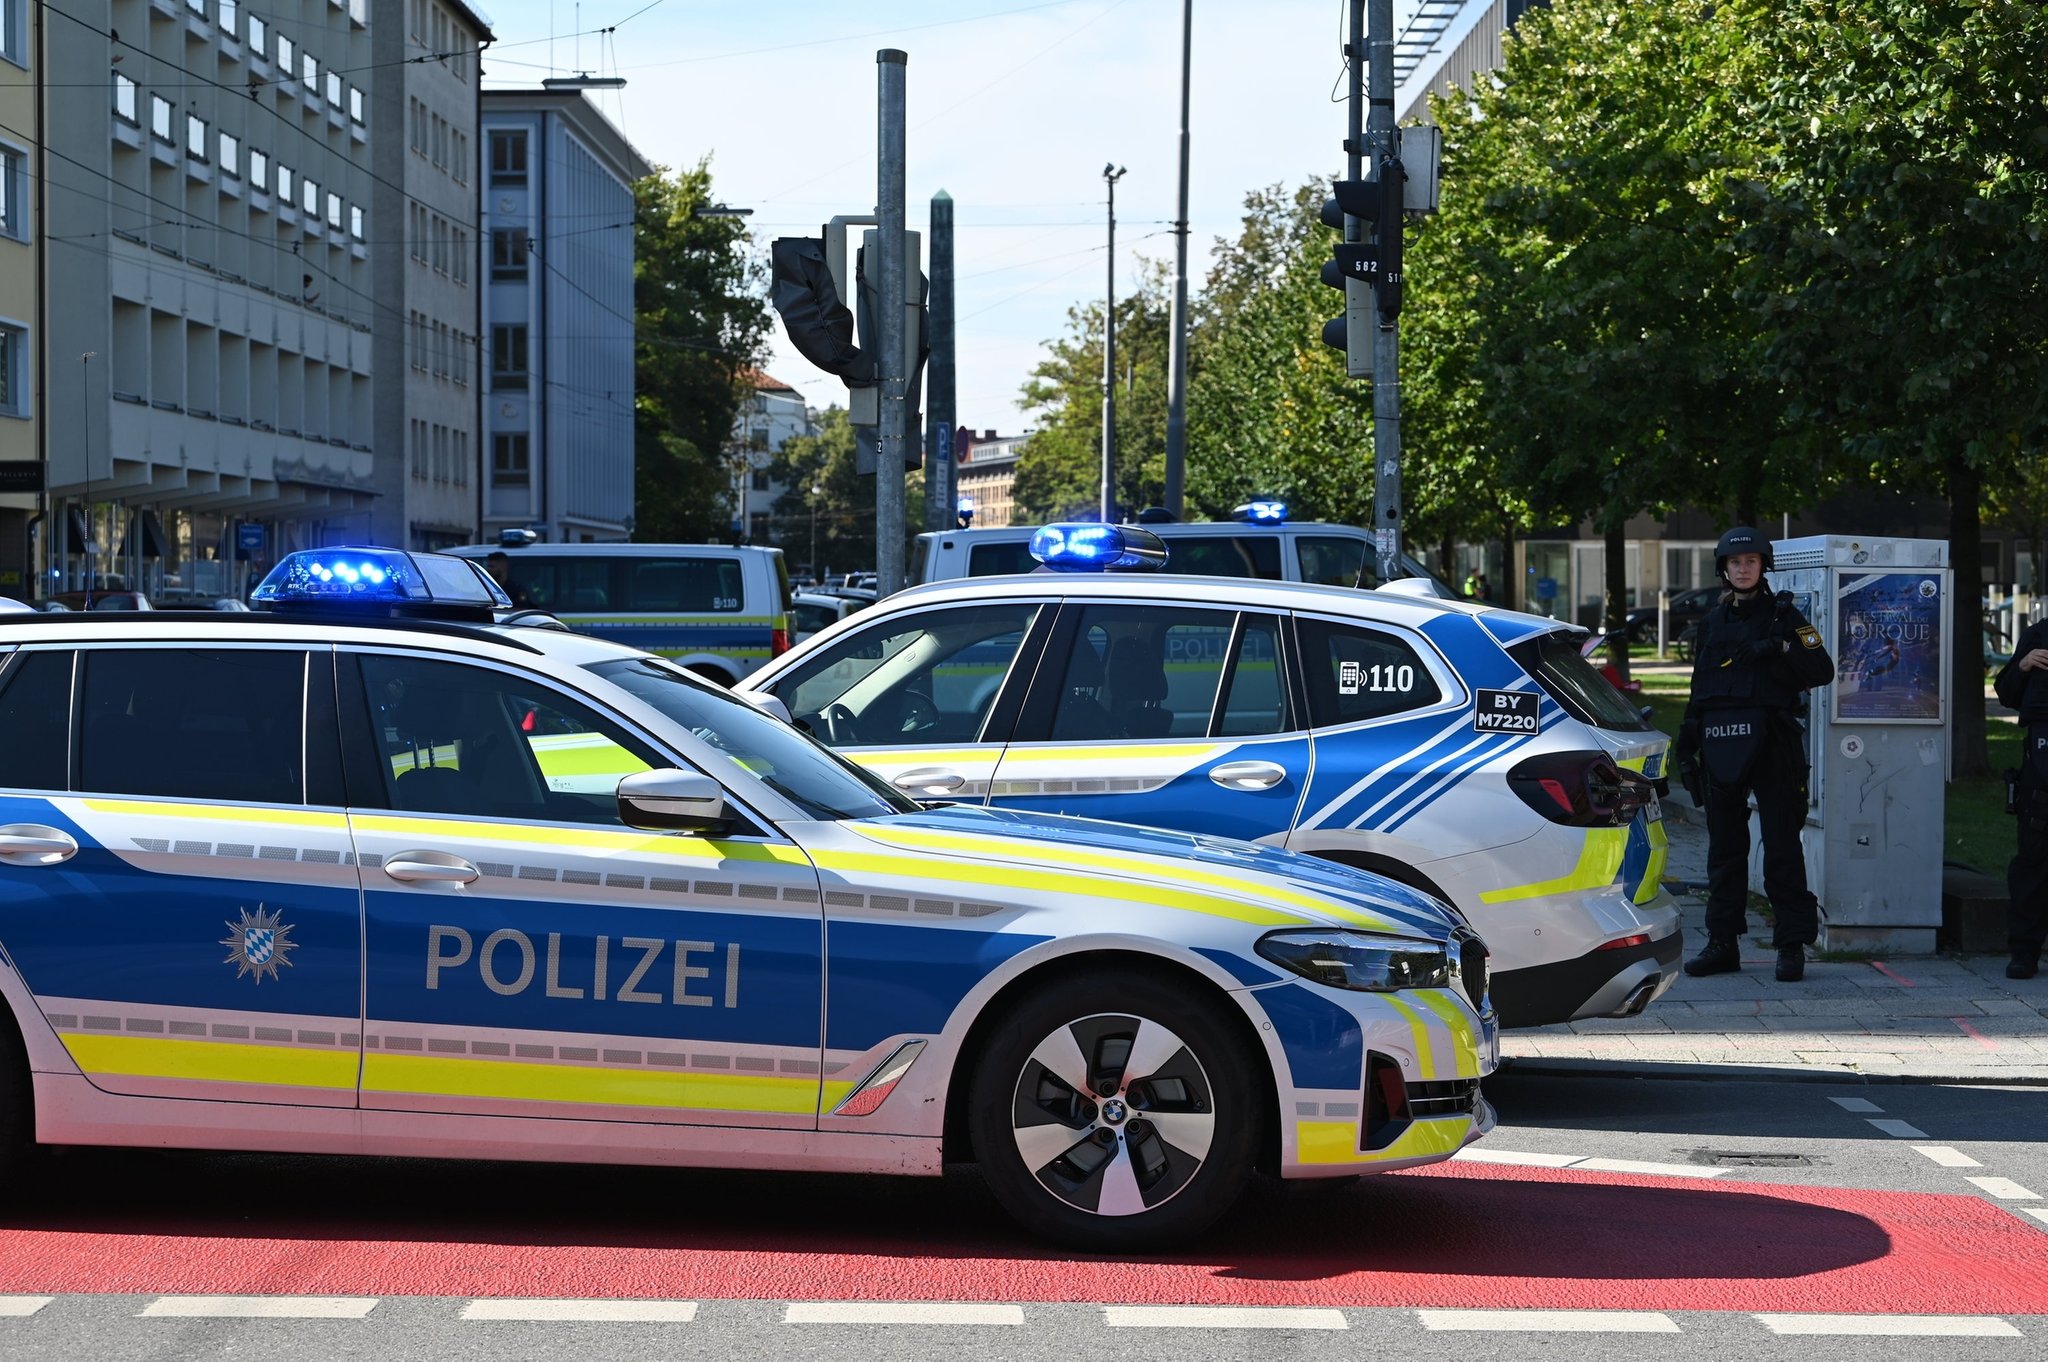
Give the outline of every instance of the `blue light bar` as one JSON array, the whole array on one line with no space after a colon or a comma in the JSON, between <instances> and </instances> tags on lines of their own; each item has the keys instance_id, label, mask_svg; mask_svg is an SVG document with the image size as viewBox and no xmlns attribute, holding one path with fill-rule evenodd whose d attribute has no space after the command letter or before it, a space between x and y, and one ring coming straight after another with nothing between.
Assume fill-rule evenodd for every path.
<instances>
[{"instance_id":1,"label":"blue light bar","mask_svg":"<svg viewBox=\"0 0 2048 1362\"><path fill-rule=\"evenodd\" d=\"M490 617L493 612L513 606L505 592L475 565L463 558L374 547L344 547L292 552L278 563L249 597L253 603L279 609L389 612Z\"/></svg>"},{"instance_id":2,"label":"blue light bar","mask_svg":"<svg viewBox=\"0 0 2048 1362\"><path fill-rule=\"evenodd\" d=\"M1163 569L1167 560L1167 549L1157 534L1133 526L1090 523L1045 525L1035 532L1028 547L1032 557L1049 569L1071 572Z\"/></svg>"},{"instance_id":3,"label":"blue light bar","mask_svg":"<svg viewBox=\"0 0 2048 1362\"><path fill-rule=\"evenodd\" d=\"M1235 508L1232 515L1237 520L1255 524L1277 525L1285 522L1288 514L1285 501L1261 499L1247 502Z\"/></svg>"}]
</instances>

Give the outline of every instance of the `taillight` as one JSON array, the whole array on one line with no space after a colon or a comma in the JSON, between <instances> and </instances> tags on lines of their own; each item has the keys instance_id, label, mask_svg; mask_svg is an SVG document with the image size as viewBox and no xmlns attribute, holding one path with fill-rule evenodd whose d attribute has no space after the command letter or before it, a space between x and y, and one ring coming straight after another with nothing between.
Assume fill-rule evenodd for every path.
<instances>
[{"instance_id":1,"label":"taillight","mask_svg":"<svg viewBox=\"0 0 2048 1362\"><path fill-rule=\"evenodd\" d=\"M1637 933L1610 940L1595 948L1601 951L1630 948L1647 944L1651 938L1646 933Z\"/></svg>"},{"instance_id":2,"label":"taillight","mask_svg":"<svg viewBox=\"0 0 2048 1362\"><path fill-rule=\"evenodd\" d=\"M788 651L790 646L790 638L789 631L782 627L771 628L771 641L770 645L771 657L780 655Z\"/></svg>"},{"instance_id":3,"label":"taillight","mask_svg":"<svg viewBox=\"0 0 2048 1362\"><path fill-rule=\"evenodd\" d=\"M1531 756L1508 771L1508 784L1527 805L1552 822L1581 827L1620 827L1629 824L1650 799L1651 783L1630 772L1619 769L1605 753L1567 752Z\"/></svg>"}]
</instances>

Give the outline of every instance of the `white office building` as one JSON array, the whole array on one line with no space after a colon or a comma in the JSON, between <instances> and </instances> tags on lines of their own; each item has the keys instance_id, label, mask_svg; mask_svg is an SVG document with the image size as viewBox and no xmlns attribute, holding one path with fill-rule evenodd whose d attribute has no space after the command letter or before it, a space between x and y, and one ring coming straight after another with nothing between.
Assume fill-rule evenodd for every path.
<instances>
[{"instance_id":1,"label":"white office building","mask_svg":"<svg viewBox=\"0 0 2048 1362\"><path fill-rule=\"evenodd\" d=\"M481 231L484 239L486 376L483 528L487 537L507 528L531 528L551 542L625 541L634 526L634 183L655 169L579 91L489 90L482 95L483 167Z\"/></svg>"}]
</instances>

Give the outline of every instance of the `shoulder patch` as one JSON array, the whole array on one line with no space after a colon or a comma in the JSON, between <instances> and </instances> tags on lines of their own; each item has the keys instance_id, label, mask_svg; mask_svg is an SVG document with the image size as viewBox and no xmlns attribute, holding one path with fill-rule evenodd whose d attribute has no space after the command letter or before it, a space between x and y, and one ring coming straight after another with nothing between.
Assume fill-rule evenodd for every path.
<instances>
[{"instance_id":1,"label":"shoulder patch","mask_svg":"<svg viewBox=\"0 0 2048 1362\"><path fill-rule=\"evenodd\" d=\"M1816 629L1810 625L1800 626L1796 632L1798 637L1805 647L1812 649L1818 649L1822 647L1822 641Z\"/></svg>"}]
</instances>

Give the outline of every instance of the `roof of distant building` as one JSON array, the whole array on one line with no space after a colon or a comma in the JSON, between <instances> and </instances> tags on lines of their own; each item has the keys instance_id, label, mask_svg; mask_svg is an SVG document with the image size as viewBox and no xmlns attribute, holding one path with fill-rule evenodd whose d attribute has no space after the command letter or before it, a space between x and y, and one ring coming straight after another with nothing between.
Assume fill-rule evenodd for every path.
<instances>
[{"instance_id":1,"label":"roof of distant building","mask_svg":"<svg viewBox=\"0 0 2048 1362\"><path fill-rule=\"evenodd\" d=\"M793 387L758 369L749 369L742 375L751 388L758 392L796 392Z\"/></svg>"}]
</instances>

